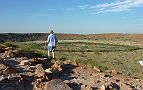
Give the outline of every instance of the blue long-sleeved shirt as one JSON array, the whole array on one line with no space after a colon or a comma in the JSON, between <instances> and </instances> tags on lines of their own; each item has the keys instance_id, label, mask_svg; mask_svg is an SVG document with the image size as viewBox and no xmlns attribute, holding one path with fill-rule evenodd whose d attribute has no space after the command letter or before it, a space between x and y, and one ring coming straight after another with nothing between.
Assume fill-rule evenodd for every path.
<instances>
[{"instance_id":1,"label":"blue long-sleeved shirt","mask_svg":"<svg viewBox=\"0 0 143 90\"><path fill-rule=\"evenodd\" d=\"M55 48L57 41L58 43L58 40L56 36L57 35L51 34L48 36L47 42L48 40L48 46L54 46Z\"/></svg>"}]
</instances>

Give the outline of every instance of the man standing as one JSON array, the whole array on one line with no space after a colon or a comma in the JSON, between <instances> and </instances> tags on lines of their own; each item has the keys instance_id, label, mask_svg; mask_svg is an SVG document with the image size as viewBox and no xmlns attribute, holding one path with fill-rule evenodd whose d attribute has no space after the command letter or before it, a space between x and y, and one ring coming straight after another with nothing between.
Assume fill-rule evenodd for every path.
<instances>
[{"instance_id":1,"label":"man standing","mask_svg":"<svg viewBox=\"0 0 143 90\"><path fill-rule=\"evenodd\" d=\"M53 31L52 29L50 32L50 34L47 39L48 45L48 57L51 58L55 59L55 53L56 45L58 41L57 37L56 36Z\"/></svg>"}]
</instances>

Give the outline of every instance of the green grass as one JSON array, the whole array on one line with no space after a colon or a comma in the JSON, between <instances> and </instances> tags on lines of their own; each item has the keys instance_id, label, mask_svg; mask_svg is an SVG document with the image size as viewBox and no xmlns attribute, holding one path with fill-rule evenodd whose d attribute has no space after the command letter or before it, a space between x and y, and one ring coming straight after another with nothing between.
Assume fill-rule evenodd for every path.
<instances>
[{"instance_id":1,"label":"green grass","mask_svg":"<svg viewBox=\"0 0 143 90\"><path fill-rule=\"evenodd\" d=\"M8 47L12 47L19 48L19 46L15 44L14 44L11 42L7 42L5 43L1 43L1 45Z\"/></svg>"},{"instance_id":2,"label":"green grass","mask_svg":"<svg viewBox=\"0 0 143 90\"><path fill-rule=\"evenodd\" d=\"M65 42L63 43L59 43L58 46L58 51L71 52L109 52L113 51L111 52L115 51L117 52L120 51L131 51L141 49L141 48L133 46L122 45L110 44L97 43L85 42Z\"/></svg>"},{"instance_id":3,"label":"green grass","mask_svg":"<svg viewBox=\"0 0 143 90\"><path fill-rule=\"evenodd\" d=\"M91 66L95 66L99 67L102 71L104 71L108 69L110 70L114 69L132 77L143 78L143 69L138 62L140 60L143 58L143 49L139 47L135 46L124 45L112 44L103 43L85 42L59 42L57 46L56 55L56 60L60 62L64 62L66 60L76 61L80 63L86 64L90 64ZM47 56L47 48L44 52L44 43L33 43L35 42L29 43L25 42L21 43L22 42L16 42L18 43L14 43L14 44L19 46L20 50L23 51L32 52L40 54L44 56Z\"/></svg>"},{"instance_id":4,"label":"green grass","mask_svg":"<svg viewBox=\"0 0 143 90\"><path fill-rule=\"evenodd\" d=\"M83 42L65 42L63 43L59 43L57 49L57 57L60 58L64 56L68 60L78 61L79 62L85 64L90 64L90 65L99 67L102 71L104 71L108 69L114 69L132 77L134 77L143 78L143 69L138 62L140 60L143 58L143 49L139 47L135 46L124 45L110 44L99 43Z\"/></svg>"}]
</instances>

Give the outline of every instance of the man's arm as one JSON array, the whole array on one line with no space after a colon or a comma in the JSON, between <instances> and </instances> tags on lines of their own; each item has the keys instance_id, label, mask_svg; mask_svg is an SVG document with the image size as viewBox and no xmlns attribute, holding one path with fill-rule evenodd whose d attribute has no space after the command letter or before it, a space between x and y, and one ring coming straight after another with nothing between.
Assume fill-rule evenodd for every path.
<instances>
[{"instance_id":1,"label":"man's arm","mask_svg":"<svg viewBox=\"0 0 143 90\"><path fill-rule=\"evenodd\" d=\"M50 40L50 37L48 35L47 42L48 44Z\"/></svg>"},{"instance_id":2,"label":"man's arm","mask_svg":"<svg viewBox=\"0 0 143 90\"><path fill-rule=\"evenodd\" d=\"M45 44L49 43L49 35L47 39L45 42Z\"/></svg>"}]
</instances>

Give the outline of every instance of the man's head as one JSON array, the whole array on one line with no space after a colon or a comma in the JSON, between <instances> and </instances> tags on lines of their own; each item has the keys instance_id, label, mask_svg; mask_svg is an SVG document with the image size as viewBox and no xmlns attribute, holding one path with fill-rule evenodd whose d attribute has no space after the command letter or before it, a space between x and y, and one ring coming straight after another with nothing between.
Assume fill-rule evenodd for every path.
<instances>
[{"instance_id":1,"label":"man's head","mask_svg":"<svg viewBox=\"0 0 143 90\"><path fill-rule=\"evenodd\" d=\"M52 30L49 32L52 34L55 32Z\"/></svg>"}]
</instances>

